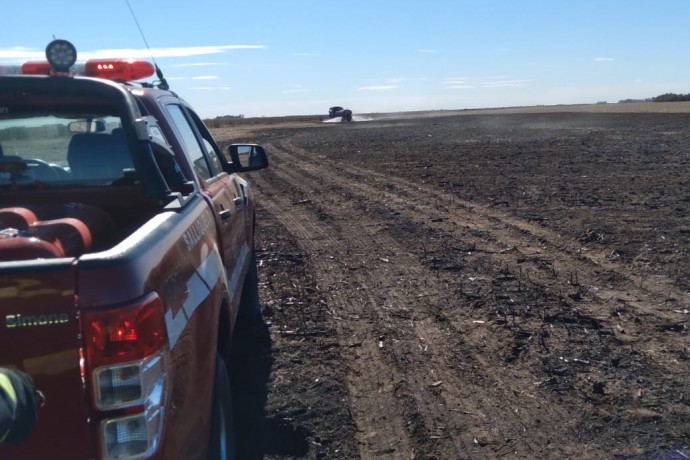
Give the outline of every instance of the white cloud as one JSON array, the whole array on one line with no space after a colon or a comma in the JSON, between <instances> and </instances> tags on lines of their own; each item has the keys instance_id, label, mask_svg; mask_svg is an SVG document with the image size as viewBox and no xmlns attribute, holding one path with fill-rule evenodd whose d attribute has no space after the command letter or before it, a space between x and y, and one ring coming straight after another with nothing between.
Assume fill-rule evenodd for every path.
<instances>
[{"instance_id":1,"label":"white cloud","mask_svg":"<svg viewBox=\"0 0 690 460\"><path fill-rule=\"evenodd\" d=\"M295 85L291 85L280 92L283 94L294 94L305 93L314 92L315 90L304 86L299 84L293 84Z\"/></svg>"},{"instance_id":2,"label":"white cloud","mask_svg":"<svg viewBox=\"0 0 690 460\"><path fill-rule=\"evenodd\" d=\"M453 78L449 78L444 81L445 86L449 89L471 89L476 87L475 84L471 83L468 78L462 77L455 77Z\"/></svg>"},{"instance_id":3,"label":"white cloud","mask_svg":"<svg viewBox=\"0 0 690 460\"><path fill-rule=\"evenodd\" d=\"M280 92L283 94L294 94L305 93L314 92L314 90L313 89L301 88L295 88L291 89L287 89Z\"/></svg>"},{"instance_id":4,"label":"white cloud","mask_svg":"<svg viewBox=\"0 0 690 460\"><path fill-rule=\"evenodd\" d=\"M153 56L155 58L166 58L198 56L222 53L233 50L256 49L265 49L266 45L215 45L213 46L181 47L167 48L154 48L150 49L142 48L107 49L90 51L78 52L78 60L82 61L90 59L119 58L149 59ZM44 50L36 50L25 48L13 47L11 48L0 48L0 60L4 61L19 62L30 60L45 60L45 54Z\"/></svg>"},{"instance_id":5,"label":"white cloud","mask_svg":"<svg viewBox=\"0 0 690 460\"><path fill-rule=\"evenodd\" d=\"M469 83L467 78L453 78L445 80L445 84L448 86L459 85L465 85Z\"/></svg>"},{"instance_id":6,"label":"white cloud","mask_svg":"<svg viewBox=\"0 0 690 460\"><path fill-rule=\"evenodd\" d=\"M121 56L131 58L147 58L151 56L158 58L181 57L187 57L223 53L230 50L249 49L262 49L267 48L263 45L220 45L216 46L179 47L171 48L152 48L151 50L145 49L113 49L97 50L92 52L80 53L79 57L85 59L106 57Z\"/></svg>"},{"instance_id":7,"label":"white cloud","mask_svg":"<svg viewBox=\"0 0 690 460\"><path fill-rule=\"evenodd\" d=\"M598 57L594 59L596 63L597 62L611 62L615 61L615 58L605 57Z\"/></svg>"},{"instance_id":8,"label":"white cloud","mask_svg":"<svg viewBox=\"0 0 690 460\"><path fill-rule=\"evenodd\" d=\"M485 88L491 88L512 87L518 87L522 86L530 80L497 80L495 81L490 81L484 82L480 85Z\"/></svg>"},{"instance_id":9,"label":"white cloud","mask_svg":"<svg viewBox=\"0 0 690 460\"><path fill-rule=\"evenodd\" d=\"M488 89L510 87L520 87L531 81L526 79L510 79L505 76L498 76L496 77L489 77L475 80L463 77L458 77L446 79L444 83L447 89L460 89L483 88Z\"/></svg>"},{"instance_id":10,"label":"white cloud","mask_svg":"<svg viewBox=\"0 0 690 460\"><path fill-rule=\"evenodd\" d=\"M210 62L202 63L204 62L200 63L188 63L176 64L169 66L172 67L195 67L216 66L224 66L229 65L229 63L215 62Z\"/></svg>"},{"instance_id":11,"label":"white cloud","mask_svg":"<svg viewBox=\"0 0 690 460\"><path fill-rule=\"evenodd\" d=\"M217 80L221 78L218 76L208 75L210 76L200 76L192 77L193 80Z\"/></svg>"},{"instance_id":12,"label":"white cloud","mask_svg":"<svg viewBox=\"0 0 690 460\"><path fill-rule=\"evenodd\" d=\"M387 80L387 84L388 83L392 84L401 83L407 80L406 78L391 78Z\"/></svg>"},{"instance_id":13,"label":"white cloud","mask_svg":"<svg viewBox=\"0 0 690 460\"><path fill-rule=\"evenodd\" d=\"M19 62L30 60L45 60L45 50L33 50L28 48L20 47L12 47L10 48L0 49L0 59L8 61Z\"/></svg>"},{"instance_id":14,"label":"white cloud","mask_svg":"<svg viewBox=\"0 0 690 460\"><path fill-rule=\"evenodd\" d=\"M208 90L229 91L233 88L231 87L223 86L220 86L216 87L192 87L189 89L194 90Z\"/></svg>"},{"instance_id":15,"label":"white cloud","mask_svg":"<svg viewBox=\"0 0 690 460\"><path fill-rule=\"evenodd\" d=\"M395 89L399 88L401 86L395 85L381 85L379 86L369 86L357 88L357 91L383 91Z\"/></svg>"}]
</instances>

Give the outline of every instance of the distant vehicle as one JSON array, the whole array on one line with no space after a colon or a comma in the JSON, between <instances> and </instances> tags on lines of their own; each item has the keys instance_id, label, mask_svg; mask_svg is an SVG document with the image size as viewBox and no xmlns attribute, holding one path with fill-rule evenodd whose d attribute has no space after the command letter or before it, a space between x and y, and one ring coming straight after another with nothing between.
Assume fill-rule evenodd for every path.
<instances>
[{"instance_id":1,"label":"distant vehicle","mask_svg":"<svg viewBox=\"0 0 690 460\"><path fill-rule=\"evenodd\" d=\"M340 117L342 122L352 122L352 111L339 106L335 106L330 108L329 109L329 118L333 118Z\"/></svg>"}]
</instances>

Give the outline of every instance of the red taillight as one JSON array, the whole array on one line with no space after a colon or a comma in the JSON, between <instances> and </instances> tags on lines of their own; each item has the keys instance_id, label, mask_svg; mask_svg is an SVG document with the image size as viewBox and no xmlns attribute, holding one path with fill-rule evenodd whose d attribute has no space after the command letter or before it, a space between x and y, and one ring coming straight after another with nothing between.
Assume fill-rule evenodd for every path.
<instances>
[{"instance_id":1,"label":"red taillight","mask_svg":"<svg viewBox=\"0 0 690 460\"><path fill-rule=\"evenodd\" d=\"M164 346L167 342L167 338L163 306L158 294L152 293L135 304L101 311L85 311L84 316L86 347L86 359L91 369L104 365L138 360L152 354Z\"/></svg>"},{"instance_id":2,"label":"red taillight","mask_svg":"<svg viewBox=\"0 0 690 460\"><path fill-rule=\"evenodd\" d=\"M113 60L90 60L85 62L85 75L93 77L103 78L120 81L133 81L152 76L155 72L154 65L147 61L127 59L115 59Z\"/></svg>"},{"instance_id":3,"label":"red taillight","mask_svg":"<svg viewBox=\"0 0 690 460\"><path fill-rule=\"evenodd\" d=\"M168 366L170 361L163 303L156 293L152 293L131 304L98 311L84 311L82 318L85 343L85 365L94 408L103 415L100 421L99 438L101 456L104 460L149 458L160 446L169 388Z\"/></svg>"},{"instance_id":4,"label":"red taillight","mask_svg":"<svg viewBox=\"0 0 690 460\"><path fill-rule=\"evenodd\" d=\"M49 75L51 71L51 64L46 61L30 61L22 64L21 69L23 74L28 75Z\"/></svg>"},{"instance_id":5,"label":"red taillight","mask_svg":"<svg viewBox=\"0 0 690 460\"><path fill-rule=\"evenodd\" d=\"M110 342L123 342L136 343L137 339L137 330L135 325L128 321L126 321L121 324L115 327L114 330L111 330L110 337Z\"/></svg>"}]
</instances>

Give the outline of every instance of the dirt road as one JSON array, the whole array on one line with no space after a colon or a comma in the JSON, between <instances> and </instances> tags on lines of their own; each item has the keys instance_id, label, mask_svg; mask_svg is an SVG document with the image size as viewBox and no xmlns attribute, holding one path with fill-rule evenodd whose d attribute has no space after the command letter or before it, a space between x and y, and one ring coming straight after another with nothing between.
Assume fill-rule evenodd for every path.
<instances>
[{"instance_id":1,"label":"dirt road","mask_svg":"<svg viewBox=\"0 0 690 460\"><path fill-rule=\"evenodd\" d=\"M263 310L270 327L270 351L265 359L265 408L247 427L263 443L246 451L256 458L428 459L537 458L688 458L690 451L690 346L687 329L689 309L690 192L688 114L554 114L487 115L388 120L311 128L262 130L239 137L231 132L215 132L225 141L258 141L269 150L271 168L251 176L260 205L258 241Z\"/></svg>"}]
</instances>

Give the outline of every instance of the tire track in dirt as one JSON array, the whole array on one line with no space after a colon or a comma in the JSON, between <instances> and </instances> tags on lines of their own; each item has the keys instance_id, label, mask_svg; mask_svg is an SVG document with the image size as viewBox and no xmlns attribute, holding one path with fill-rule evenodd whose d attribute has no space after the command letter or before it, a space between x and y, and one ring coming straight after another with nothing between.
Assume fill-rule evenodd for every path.
<instances>
[{"instance_id":1,"label":"tire track in dirt","mask_svg":"<svg viewBox=\"0 0 690 460\"><path fill-rule=\"evenodd\" d=\"M261 200L260 205L277 218L294 235L309 254L310 259L316 270L317 283L327 293L330 308L350 324L357 324L357 328L347 329L339 327L341 342L345 338L349 341L340 344L347 358L349 370L356 377L348 379L349 392L356 403L350 408L358 425L360 444L370 452L363 452L363 458L368 454L378 454L385 458L386 454L398 451L411 452L411 447L407 441L407 427L399 417L389 421L389 413L403 413L403 408L399 406L392 392L391 376L393 372L386 363L381 362L376 342L370 338L376 335L366 317L366 312L350 303L350 298L339 295L347 288L342 285L346 282L342 273L330 274L330 264L321 263L324 257L331 258L335 254L349 251L348 247L335 238L340 235L326 233L322 224L294 202L294 189L291 194L284 188L287 183L280 180L269 181L262 178L260 187L262 196L271 198ZM280 168L279 162L270 173ZM379 404L383 410L374 410ZM370 386L374 381L379 388Z\"/></svg>"},{"instance_id":2,"label":"tire track in dirt","mask_svg":"<svg viewBox=\"0 0 690 460\"><path fill-rule=\"evenodd\" d=\"M420 455L430 455L436 450L443 452L457 452L457 458L476 458L511 455L513 442L519 444L525 458L536 455L556 440L535 436L530 439L521 439L521 433L511 432L512 426L521 425L526 430L538 432L538 422L521 417L526 397L535 400L534 404L549 409L553 416L561 420L561 430L568 430L567 413L549 400L548 395L533 395L535 378L521 378L520 388L504 385L509 379L486 375L484 369L490 368L482 358L482 345L465 343L462 332L472 323L468 316L447 318L437 306L454 302L452 292L412 255L385 234L383 223L370 220L353 206L361 201L316 194L314 176L303 172L312 168L309 163L298 163L295 151L274 145L272 154L281 160L273 172L278 180L259 181L262 196L270 196L262 205L281 219L313 253L323 252L324 247L309 238L322 233L323 222L316 216L323 216L323 209L308 209L317 199L331 211L339 207L346 209L342 216L357 216L357 223L349 232L327 219L329 231L337 233L344 243L338 246L350 256L341 261L350 272L350 288L361 293L363 306L376 310L372 329L364 331L358 321L351 321L353 331L348 331L346 326L340 326L341 337L367 335L369 347L378 340L382 345L379 351L370 349L364 361L349 365L370 367L380 358L376 353L384 352L394 364L389 372L401 375L393 378L395 395L402 405L387 415L402 418L408 426L413 439L409 444L421 447ZM380 420L362 420L376 410L377 402L361 400L371 380L357 373L351 381L352 405L363 407L354 414L365 443L373 441L366 437L376 430ZM385 443L361 454L363 458L375 453L393 458L408 458L415 453L402 444L386 448ZM385 254L394 254L396 272L387 279L403 281L390 286L376 285L372 272L389 269ZM295 207L295 195L290 202L282 190L270 192L271 183L288 184L313 199ZM340 181L344 188L356 190L361 182L332 177L339 174L323 167L313 172L327 177L334 183ZM371 247L374 241L383 252L365 257L361 266L376 265L365 270L347 266L353 255L361 258L368 255L361 253ZM347 301L341 304L335 298L330 301L339 308L352 308ZM420 299L426 301L423 315L417 317ZM388 320L390 315L409 317L408 321ZM323 281L324 274L316 273L322 287L329 285ZM303 230L309 221L314 228L309 231ZM354 310L352 317L362 315L361 310ZM418 373L421 368L424 375L411 375L410 371ZM465 356L461 361L455 357L459 354ZM364 392L355 386L364 384ZM337 293L342 287L331 286ZM413 293L413 303L406 297ZM508 424L501 423L506 418L512 421ZM327 271L330 263L320 267ZM391 336L392 346L387 345Z\"/></svg>"},{"instance_id":3,"label":"tire track in dirt","mask_svg":"<svg viewBox=\"0 0 690 460\"><path fill-rule=\"evenodd\" d=\"M380 127L353 125L330 130L261 131L256 139L268 147L272 165L266 178L254 176L260 201L271 192L261 213L269 222L281 215L285 224L271 241L301 244L301 271L289 270L276 279L275 302L276 359L284 376L291 371L306 383L332 372L339 383L347 373L351 412L360 430L357 437L362 458L614 458L618 460L683 457L690 434L690 348L687 341L687 263L682 261L688 252L683 214L689 212L683 174L669 174L658 164L682 168L687 143L680 136L674 145L656 135L661 130L682 130L683 120L671 117L585 119L567 116L520 118L517 128L501 117L480 118L476 124L457 119ZM307 410L293 421L300 432L310 433L308 459L343 448L351 459L354 439L351 418L327 413L329 407L345 407L342 390L331 400L310 393L300 394L308 385L274 387L290 396L273 395L273 400ZM561 129L584 125L612 129L592 136ZM314 322L287 319L294 306L319 318ZM306 353L327 341L331 354L327 362ZM303 327L306 332L328 331L328 337L283 333ZM349 427L341 436L321 427L340 425ZM279 420L291 421L291 411L278 407ZM483 142L468 147L464 141L480 136ZM363 348L369 351L364 362L356 358ZM297 345L291 355L284 346Z\"/></svg>"},{"instance_id":4,"label":"tire track in dirt","mask_svg":"<svg viewBox=\"0 0 690 460\"><path fill-rule=\"evenodd\" d=\"M566 291L579 284L553 274L561 269L561 262L566 261L575 277L596 279L603 264L606 273L621 269L602 258L602 262L583 256L577 246L549 231L479 205L462 202L451 195L423 186L340 163L332 164L322 158L317 159L287 143L275 148L289 153L289 175L294 175L297 170L306 175L306 189L320 183L339 188L352 203L368 203L360 207L366 207L377 201L392 213L403 214L420 225L446 229L453 238L457 237L457 223L461 221L470 232L482 231L469 246L481 246L494 259L494 263L506 263L506 268L521 276L525 260L535 259L527 278L531 284L539 283L548 289L565 291L558 296L563 297ZM631 344L637 341L655 351L647 360L651 363L665 363L663 372L671 378L682 376L687 370L673 357L686 351L681 335L660 336L664 339L659 342L657 333L652 340L644 336L644 331L649 329L649 325L641 325L638 337L630 339L625 336L634 337L636 323L631 323L623 331L614 330L621 343ZM612 326L607 316L621 299L637 299L639 304L648 310L653 303L653 294L635 286L634 281L627 281L625 291L611 291L610 295L615 295L614 305L610 305L598 295L588 299L586 304L578 303L573 314L576 321L599 328ZM658 321L658 328L672 319L666 312L653 310L628 313L632 318L643 314L647 322ZM596 369L575 382L578 391L592 387L590 376L600 377L600 370ZM319 197L315 202L321 202L317 189L303 191L305 196ZM521 392L527 394L535 388L525 385ZM465 242L471 235L464 230L461 236ZM575 357L571 364L586 361ZM677 415L681 417L684 410L682 404ZM482 360L482 353L476 353L477 359ZM570 335L571 331L566 324L565 332ZM624 278L630 278L629 274L618 274ZM329 163L326 169L322 163ZM591 397L584 396L585 402Z\"/></svg>"},{"instance_id":5,"label":"tire track in dirt","mask_svg":"<svg viewBox=\"0 0 690 460\"><path fill-rule=\"evenodd\" d=\"M677 288L671 280L659 275L655 276L653 282L643 283L645 275L609 261L609 253L584 248L576 242L506 213L502 213L480 204L463 201L448 193L426 186L343 163L338 163L339 173L327 175L328 183L337 184L347 191L359 190L358 198L376 197L394 212L400 212L419 224L443 230L452 235L458 230L458 223L462 223L462 237L470 247L480 247L508 265L514 273L521 272L525 262L533 262L528 277L537 277L532 281L578 295L585 291L589 294L588 303L579 304L578 308L597 320L610 324L620 340L626 343L641 343L653 350L672 372L677 371L676 355L686 351L685 339L681 336L648 336L649 326L662 330L677 323L677 314L666 306L669 299L675 299L682 307L690 304L689 294ZM286 141L283 147L291 152L291 159L298 159L307 173L317 174L321 180L325 180L324 170L316 167L312 155ZM618 317L624 326L612 324L609 317L620 304L624 304L630 318L644 318L646 323L638 327L638 323ZM606 288L601 276L613 276L624 280L623 289ZM483 231L482 238L468 238L468 230ZM343 173L356 178L343 184ZM319 162L329 162L320 157Z\"/></svg>"},{"instance_id":6,"label":"tire track in dirt","mask_svg":"<svg viewBox=\"0 0 690 460\"><path fill-rule=\"evenodd\" d=\"M365 458L373 453L380 457L390 453L393 458L410 458L406 452L411 452L405 445L406 427L402 433L382 433L383 445L375 445L378 433L392 414L402 420L413 433L419 433L427 429L419 423L420 409L411 406L410 401L403 401L402 405L392 410L397 404L386 401L387 397L397 397L405 399L402 395L410 395L409 386L405 378L399 378L397 370L377 362L381 359L381 353L376 344L384 342L386 328L381 326L381 319L376 316L377 300L369 285L370 280L360 275L344 274L350 279L341 281L339 286L332 286L328 291L336 296L331 298L331 303L345 319L358 323L356 327L346 329L342 335L356 341L347 343L349 348L356 348L357 352L353 358L356 364L350 366L355 374L351 388L355 409L360 405L364 408L356 413L363 439L363 444L372 447L361 454ZM301 222L294 226L303 237L304 222L314 218L307 213L289 211L292 215L284 221L288 228L292 228L295 218ZM362 245L356 241L348 240L347 246L333 249L344 249L348 254L348 258L364 257ZM344 301L339 300L339 292L343 291L343 283L350 292L345 294ZM356 293L357 300L360 305L352 306L352 292ZM348 266L349 262L344 262L344 270L356 270L357 266ZM281 203L282 209L290 209L290 202ZM320 275L322 287L329 285L323 281L323 271ZM362 265L371 264L370 260L362 260ZM271 212L276 210L270 205L266 208ZM371 416L383 416L383 421ZM319 257L312 254L313 261ZM327 270L326 265L320 269ZM308 247L314 245L306 243ZM316 229L315 234L320 232Z\"/></svg>"}]
</instances>

